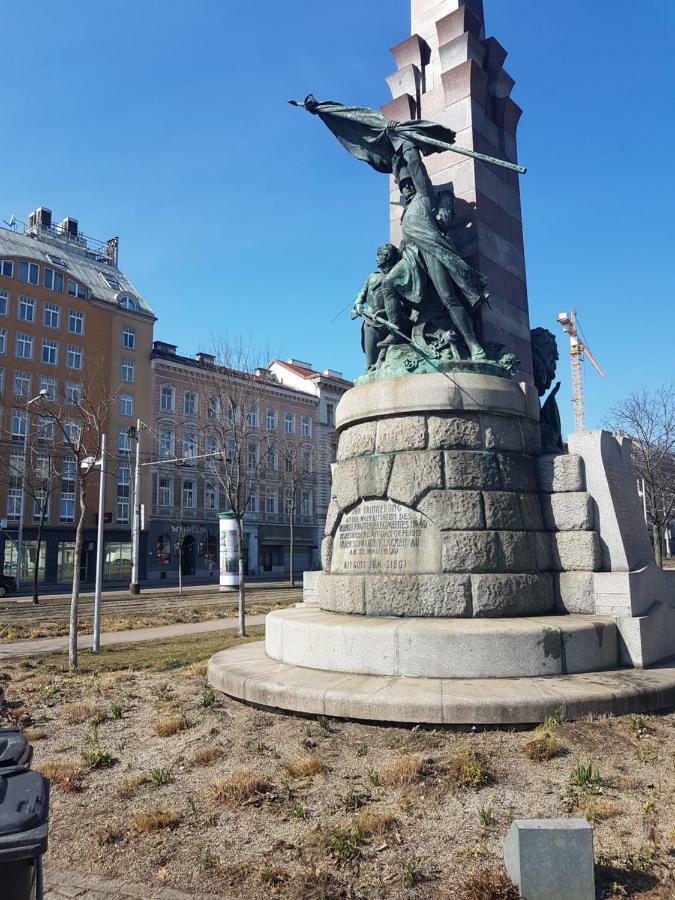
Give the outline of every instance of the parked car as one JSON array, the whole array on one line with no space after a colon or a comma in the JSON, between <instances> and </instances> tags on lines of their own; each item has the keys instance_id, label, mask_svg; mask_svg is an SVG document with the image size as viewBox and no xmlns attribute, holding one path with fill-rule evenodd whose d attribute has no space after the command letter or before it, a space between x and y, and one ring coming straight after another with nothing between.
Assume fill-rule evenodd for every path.
<instances>
[{"instance_id":1,"label":"parked car","mask_svg":"<svg viewBox=\"0 0 675 900\"><path fill-rule=\"evenodd\" d=\"M16 592L16 581L14 577L0 574L0 597L5 597L9 593Z\"/></svg>"}]
</instances>

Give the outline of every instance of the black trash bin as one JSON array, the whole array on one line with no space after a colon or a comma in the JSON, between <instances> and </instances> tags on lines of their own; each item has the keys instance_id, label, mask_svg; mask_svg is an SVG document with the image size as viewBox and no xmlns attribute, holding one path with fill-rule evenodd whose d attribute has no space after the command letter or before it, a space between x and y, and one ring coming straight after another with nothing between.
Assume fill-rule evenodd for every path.
<instances>
[{"instance_id":1,"label":"black trash bin","mask_svg":"<svg viewBox=\"0 0 675 900\"><path fill-rule=\"evenodd\" d=\"M29 771L15 771L10 774L0 774L0 897L4 900L42 900L42 855L47 851L49 793L49 784L40 773Z\"/></svg>"},{"instance_id":2,"label":"black trash bin","mask_svg":"<svg viewBox=\"0 0 675 900\"><path fill-rule=\"evenodd\" d=\"M33 749L22 731L15 729L0 729L0 775L5 775L19 771L24 771L29 768L32 759Z\"/></svg>"}]
</instances>

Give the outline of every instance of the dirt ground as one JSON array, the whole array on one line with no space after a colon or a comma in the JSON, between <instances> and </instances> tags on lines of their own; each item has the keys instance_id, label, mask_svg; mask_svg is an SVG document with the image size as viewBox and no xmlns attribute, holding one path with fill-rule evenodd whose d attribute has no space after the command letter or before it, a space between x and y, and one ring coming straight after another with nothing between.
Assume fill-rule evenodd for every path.
<instances>
[{"instance_id":1,"label":"dirt ground","mask_svg":"<svg viewBox=\"0 0 675 900\"><path fill-rule=\"evenodd\" d=\"M566 724L553 711L547 728L534 731L462 731L373 726L352 722L301 718L249 707L210 691L205 682L203 662L216 650L238 642L232 635L218 633L141 646L109 648L98 657L83 653L79 674L67 673L62 655L4 665L0 673L5 694L4 724L20 720L34 744L34 766L52 777L49 868L65 868L129 882L159 882L187 893L212 893L227 898L292 898L298 900L377 900L381 898L507 900L517 896L499 873L504 837L513 818L585 816L593 821L598 897L675 898L675 714L645 717L601 718Z\"/></svg>"}]
</instances>

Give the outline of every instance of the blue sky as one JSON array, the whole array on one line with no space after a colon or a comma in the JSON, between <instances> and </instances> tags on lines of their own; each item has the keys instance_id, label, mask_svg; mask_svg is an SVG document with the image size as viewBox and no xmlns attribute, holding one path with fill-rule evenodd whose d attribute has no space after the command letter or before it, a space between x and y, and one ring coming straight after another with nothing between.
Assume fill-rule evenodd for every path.
<instances>
[{"instance_id":1,"label":"blue sky","mask_svg":"<svg viewBox=\"0 0 675 900\"><path fill-rule=\"evenodd\" d=\"M185 354L209 347L212 334L244 334L282 358L293 356L355 376L362 368L357 325L336 312L354 297L371 268L375 248L387 235L387 180L351 159L319 123L285 103L312 91L321 98L377 107L389 99L385 78L395 68L388 49L409 35L409 0L341 0L337 3L212 0L118 0L113 4L35 0L6 8L1 26L3 139L0 143L0 218L21 217L39 204L78 218L83 232L98 238L120 235L120 265L159 315L155 337L177 343ZM675 373L675 232L674 115L675 4L668 0L565 0L485 0L487 29L510 51L506 66L517 82L513 97L525 109L519 131L520 158L530 169L521 182L532 324L555 328L555 314L575 304L588 341L608 375L602 382L587 365L587 422L598 427L608 407L636 387L669 381ZM567 346L561 334L561 404L566 428L571 427Z\"/></svg>"}]
</instances>

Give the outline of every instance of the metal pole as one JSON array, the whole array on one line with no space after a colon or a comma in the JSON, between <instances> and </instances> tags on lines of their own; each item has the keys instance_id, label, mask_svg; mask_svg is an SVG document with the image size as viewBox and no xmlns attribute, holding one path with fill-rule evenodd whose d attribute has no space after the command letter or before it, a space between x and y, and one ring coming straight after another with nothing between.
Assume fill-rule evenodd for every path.
<instances>
[{"instance_id":1,"label":"metal pole","mask_svg":"<svg viewBox=\"0 0 675 900\"><path fill-rule=\"evenodd\" d=\"M25 497L25 482L27 461L28 445L28 436L30 424L30 413L26 410L25 430L23 444L23 455L21 475L21 499L17 546L16 583L17 593L21 588L22 561L23 543L24 517Z\"/></svg>"},{"instance_id":2,"label":"metal pole","mask_svg":"<svg viewBox=\"0 0 675 900\"><path fill-rule=\"evenodd\" d=\"M92 651L97 654L100 650L100 635L101 601L103 565L103 559L105 492L106 462L106 435L102 434L101 439L99 502L97 536L96 577L94 603L94 621Z\"/></svg>"},{"instance_id":3,"label":"metal pole","mask_svg":"<svg viewBox=\"0 0 675 900\"><path fill-rule=\"evenodd\" d=\"M131 582L129 588L130 593L135 594L140 593L139 576L139 554L140 532L140 516L141 512L140 501L140 460L141 438L141 422L138 418L136 426L136 453L134 483L134 508L132 538L132 573Z\"/></svg>"}]
</instances>

